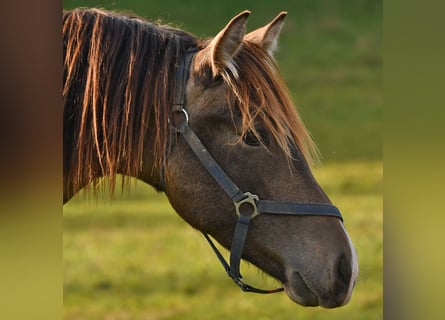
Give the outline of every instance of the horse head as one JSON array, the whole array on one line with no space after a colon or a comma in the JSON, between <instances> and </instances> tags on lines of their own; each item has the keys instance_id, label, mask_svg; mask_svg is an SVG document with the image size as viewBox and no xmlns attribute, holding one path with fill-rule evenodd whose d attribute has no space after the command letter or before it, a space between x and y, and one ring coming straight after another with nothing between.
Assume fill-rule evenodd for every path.
<instances>
[{"instance_id":1,"label":"horse head","mask_svg":"<svg viewBox=\"0 0 445 320\"><path fill-rule=\"evenodd\" d=\"M203 42L190 63L189 76L185 90L184 108L187 112L189 126L196 134L225 173L243 190L248 190L262 199L268 199L308 203L331 204L329 198L314 179L308 164L314 150L313 144L293 105L272 57L286 13L280 13L270 24L245 35L246 21L251 12L245 11L233 18L213 39ZM290 298L301 305L308 306L336 307L348 303L358 272L358 264L355 250L341 220L330 216L261 215L252 220L245 242L242 257L281 282ZM165 169L165 191L173 207L192 226L211 235L226 248L231 248L237 220L232 201L210 175L182 137L174 134L170 139L170 146Z\"/></svg>"}]
</instances>

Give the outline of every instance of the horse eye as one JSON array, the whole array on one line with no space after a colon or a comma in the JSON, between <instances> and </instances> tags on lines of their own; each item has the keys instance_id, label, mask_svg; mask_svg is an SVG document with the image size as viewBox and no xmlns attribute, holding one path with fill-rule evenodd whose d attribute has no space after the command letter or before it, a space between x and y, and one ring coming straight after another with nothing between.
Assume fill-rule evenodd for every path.
<instances>
[{"instance_id":1,"label":"horse eye","mask_svg":"<svg viewBox=\"0 0 445 320\"><path fill-rule=\"evenodd\" d=\"M260 137L261 141L259 139L251 130L247 131L243 138L243 140L247 145L255 147L261 146L261 144L263 144L267 145L269 142L269 140L267 136L262 130L258 130L258 133Z\"/></svg>"}]
</instances>

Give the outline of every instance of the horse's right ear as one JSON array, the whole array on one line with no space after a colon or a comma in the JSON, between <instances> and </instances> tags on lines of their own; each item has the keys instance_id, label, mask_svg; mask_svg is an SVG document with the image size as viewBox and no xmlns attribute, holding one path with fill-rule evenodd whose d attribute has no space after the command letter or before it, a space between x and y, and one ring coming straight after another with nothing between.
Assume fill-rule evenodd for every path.
<instances>
[{"instance_id":1,"label":"horse's right ear","mask_svg":"<svg viewBox=\"0 0 445 320\"><path fill-rule=\"evenodd\" d=\"M251 42L255 43L260 46L268 52L270 56L273 56L273 52L277 50L277 44L279 35L283 25L285 17L288 13L283 11L276 16L271 22L263 27L251 32L245 36L245 39Z\"/></svg>"},{"instance_id":2,"label":"horse's right ear","mask_svg":"<svg viewBox=\"0 0 445 320\"><path fill-rule=\"evenodd\" d=\"M232 58L234 57L240 47L244 37L246 28L246 22L251 12L246 10L236 16L212 39L207 48L210 52L211 65L213 76L215 77L223 72L223 71L228 69L235 76L237 76L237 70Z\"/></svg>"}]
</instances>

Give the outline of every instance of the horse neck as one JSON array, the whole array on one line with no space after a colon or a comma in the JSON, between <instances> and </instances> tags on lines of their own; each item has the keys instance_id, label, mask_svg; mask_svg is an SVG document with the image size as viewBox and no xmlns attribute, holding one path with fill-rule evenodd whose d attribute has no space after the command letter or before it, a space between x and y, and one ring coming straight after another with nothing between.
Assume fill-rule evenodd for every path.
<instances>
[{"instance_id":1,"label":"horse neck","mask_svg":"<svg viewBox=\"0 0 445 320\"><path fill-rule=\"evenodd\" d=\"M124 184L128 181L128 177L134 178L150 185L159 190L159 181L161 180L160 167L154 153L155 130L153 126L147 129L144 144L144 150L141 162L142 164L140 170L134 171L128 171L127 169L125 156L122 157L122 165L118 166L110 175L105 177L100 169L100 159L97 158L91 166L96 169L91 170L90 174L82 176L79 180L77 184L73 184L73 177L69 175L69 169L77 165L84 165L77 163L72 156L75 152L74 148L69 146L70 144L64 146L64 188L63 203L67 202L76 194L81 190L85 189L86 193L94 192L98 184L95 182L102 178L105 178L105 186L107 183L111 184L111 190L114 189L115 178L117 174L122 175L124 180ZM69 140L66 136L63 138ZM101 159L103 162L106 159Z\"/></svg>"}]
</instances>

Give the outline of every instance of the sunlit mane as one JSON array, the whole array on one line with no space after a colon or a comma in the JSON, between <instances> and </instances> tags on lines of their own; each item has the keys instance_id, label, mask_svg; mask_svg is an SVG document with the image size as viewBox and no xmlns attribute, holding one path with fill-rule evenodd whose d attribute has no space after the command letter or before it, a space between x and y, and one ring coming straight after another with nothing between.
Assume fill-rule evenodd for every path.
<instances>
[{"instance_id":1,"label":"sunlit mane","mask_svg":"<svg viewBox=\"0 0 445 320\"><path fill-rule=\"evenodd\" d=\"M201 42L190 34L175 28L148 23L139 18L98 9L77 9L63 13L64 84L63 91L64 115L64 189L70 194L84 187L95 178L101 176L109 177L109 187L114 188L116 172L129 176L137 176L142 167L143 155L146 150L147 130L154 135L153 153L156 166L160 167L167 143L168 118L174 97L176 71L179 60L189 48L202 46ZM303 155L310 162L316 155L316 148L296 111L281 77L272 59L258 46L245 42L233 61L239 70L237 79L228 71L223 77L235 94L242 117L243 132L250 130L255 133L254 121L260 119L285 153L291 158L290 141L295 141Z\"/></svg>"},{"instance_id":2,"label":"sunlit mane","mask_svg":"<svg viewBox=\"0 0 445 320\"><path fill-rule=\"evenodd\" d=\"M297 112L283 80L273 59L260 47L250 42L245 41L234 59L234 63L238 69L237 75L230 72L223 73L223 77L235 95L237 105L242 117L242 135L251 130L260 139L255 127L256 120L264 124L285 154L292 158L292 152L289 141L294 141L302 154L309 163L313 163L318 160L318 151L309 133Z\"/></svg>"},{"instance_id":3,"label":"sunlit mane","mask_svg":"<svg viewBox=\"0 0 445 320\"><path fill-rule=\"evenodd\" d=\"M179 59L188 48L196 46L196 39L183 31L169 27L150 24L141 19L96 9L77 9L63 13L64 65L64 85L63 89L64 111L64 178L66 190L77 190L97 176L108 176L113 190L116 172L134 176L141 170L144 147L144 141L148 129L154 130L155 140L153 151L159 165L164 152L166 141L167 120L174 95L176 67Z\"/></svg>"}]
</instances>

